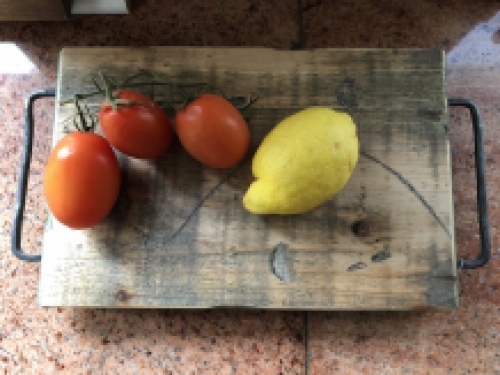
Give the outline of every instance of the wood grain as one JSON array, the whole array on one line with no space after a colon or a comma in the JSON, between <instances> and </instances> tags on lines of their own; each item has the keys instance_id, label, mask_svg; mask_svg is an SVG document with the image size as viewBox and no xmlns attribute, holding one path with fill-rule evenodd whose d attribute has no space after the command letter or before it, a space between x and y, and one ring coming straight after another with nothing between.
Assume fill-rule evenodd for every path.
<instances>
[{"instance_id":1,"label":"wood grain","mask_svg":"<svg viewBox=\"0 0 500 375\"><path fill-rule=\"evenodd\" d=\"M0 21L58 21L68 19L69 4L70 0L46 0L42 1L28 0L0 0Z\"/></svg>"},{"instance_id":2,"label":"wood grain","mask_svg":"<svg viewBox=\"0 0 500 375\"><path fill-rule=\"evenodd\" d=\"M260 98L248 114L252 137L250 153L241 164L230 170L215 170L200 166L176 142L166 155L154 161L139 161L119 155L123 173L123 183L118 203L105 222L90 230L72 232L50 218L45 235L39 296L41 306L168 307L197 308L235 306L277 309L350 310L443 308L458 306L457 275L455 253L451 173L443 53L436 50L360 50L329 49L309 51L281 51L258 48L67 48L60 53L58 100L94 87L90 78L102 69L122 78L140 69L186 82L206 81L221 87L229 97L258 93ZM290 216L256 216L245 211L240 201L252 179L250 166L253 153L264 136L282 118L302 108L316 105L324 105L350 113L357 124L361 150L360 160L348 185L336 197L307 214ZM71 114L72 106L57 106L54 143L70 130L63 123ZM168 98L169 94L157 87L157 97Z\"/></svg>"}]
</instances>

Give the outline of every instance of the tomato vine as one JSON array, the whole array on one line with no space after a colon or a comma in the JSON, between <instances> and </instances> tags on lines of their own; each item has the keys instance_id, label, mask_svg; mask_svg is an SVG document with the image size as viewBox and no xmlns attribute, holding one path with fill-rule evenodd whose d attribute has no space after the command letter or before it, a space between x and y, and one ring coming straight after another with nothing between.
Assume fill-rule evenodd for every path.
<instances>
[{"instance_id":1,"label":"tomato vine","mask_svg":"<svg viewBox=\"0 0 500 375\"><path fill-rule=\"evenodd\" d=\"M91 78L95 90L82 93L76 93L70 98L59 101L61 106L73 104L75 109L73 115L65 121L71 121L76 130L80 131L89 132L94 131L98 121L97 111L92 112L89 108L88 100L97 97L104 98L114 110L118 110L136 106L148 106L148 103L139 102L126 99L119 99L119 92L124 89L143 88L149 87L149 97L158 103L173 111L183 108L198 97L201 93L214 93L229 101L230 100L222 89L208 82L175 82L166 75L156 76L148 70L140 70L139 72L129 76L120 82L112 76L102 71L98 72L99 81L94 77ZM242 105L234 107L243 114L258 100L258 96L244 97L245 101ZM169 100L154 100L159 87L168 87L170 96Z\"/></svg>"}]
</instances>

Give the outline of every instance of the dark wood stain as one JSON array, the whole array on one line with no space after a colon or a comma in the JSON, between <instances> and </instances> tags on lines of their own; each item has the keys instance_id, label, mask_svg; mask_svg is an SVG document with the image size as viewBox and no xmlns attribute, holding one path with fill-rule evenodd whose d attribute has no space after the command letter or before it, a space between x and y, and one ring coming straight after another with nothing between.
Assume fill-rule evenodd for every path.
<instances>
[{"instance_id":1,"label":"dark wood stain","mask_svg":"<svg viewBox=\"0 0 500 375\"><path fill-rule=\"evenodd\" d=\"M362 269L367 267L367 264L363 262L358 262L351 265L347 268L347 271L354 271Z\"/></svg>"},{"instance_id":2,"label":"dark wood stain","mask_svg":"<svg viewBox=\"0 0 500 375\"><path fill-rule=\"evenodd\" d=\"M115 297L119 302L127 302L134 296L126 290L124 289L120 289L116 292Z\"/></svg>"},{"instance_id":3,"label":"dark wood stain","mask_svg":"<svg viewBox=\"0 0 500 375\"><path fill-rule=\"evenodd\" d=\"M418 108L417 113L420 118L434 122L439 121L441 120L444 113L443 110L438 109L426 108Z\"/></svg>"},{"instance_id":4,"label":"dark wood stain","mask_svg":"<svg viewBox=\"0 0 500 375\"><path fill-rule=\"evenodd\" d=\"M492 35L492 39L493 43L498 44L500 44L500 29L496 30Z\"/></svg>"},{"instance_id":5,"label":"dark wood stain","mask_svg":"<svg viewBox=\"0 0 500 375\"><path fill-rule=\"evenodd\" d=\"M362 237L366 237L370 235L370 225L368 221L366 220L361 220L354 222L352 225L352 232L357 236Z\"/></svg>"},{"instance_id":6,"label":"dark wood stain","mask_svg":"<svg viewBox=\"0 0 500 375\"><path fill-rule=\"evenodd\" d=\"M355 82L354 78L347 77L337 86L335 90L335 94L337 98L337 102L343 107L348 108L354 108L358 106L356 95L355 86Z\"/></svg>"},{"instance_id":7,"label":"dark wood stain","mask_svg":"<svg viewBox=\"0 0 500 375\"><path fill-rule=\"evenodd\" d=\"M388 248L384 248L384 249L372 255L371 260L373 262L381 262L386 260L390 258L391 256L390 250Z\"/></svg>"},{"instance_id":8,"label":"dark wood stain","mask_svg":"<svg viewBox=\"0 0 500 375\"><path fill-rule=\"evenodd\" d=\"M281 243L274 247L271 253L270 257L271 269L274 275L279 279L284 282L288 283L292 281L291 270L291 263L289 251L289 245Z\"/></svg>"},{"instance_id":9,"label":"dark wood stain","mask_svg":"<svg viewBox=\"0 0 500 375\"><path fill-rule=\"evenodd\" d=\"M398 172L388 165L374 157L370 155L365 152L361 152L361 155L375 162L380 165L387 170L393 175L399 179L416 197L429 212L432 216L438 223L443 229L450 238L452 236L447 226L437 214L433 208L408 180L404 177Z\"/></svg>"}]
</instances>

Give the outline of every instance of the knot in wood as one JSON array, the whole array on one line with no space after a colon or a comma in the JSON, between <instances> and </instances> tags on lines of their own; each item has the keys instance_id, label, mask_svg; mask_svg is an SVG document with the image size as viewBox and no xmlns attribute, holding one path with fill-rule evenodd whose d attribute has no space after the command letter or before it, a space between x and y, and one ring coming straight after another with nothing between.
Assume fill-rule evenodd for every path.
<instances>
[{"instance_id":1,"label":"knot in wood","mask_svg":"<svg viewBox=\"0 0 500 375\"><path fill-rule=\"evenodd\" d=\"M126 290L122 289L121 289L116 292L115 297L118 301L123 302L125 302L131 299L132 295L127 292Z\"/></svg>"},{"instance_id":2,"label":"knot in wood","mask_svg":"<svg viewBox=\"0 0 500 375\"><path fill-rule=\"evenodd\" d=\"M370 225L368 221L366 220L358 220L352 224L352 232L357 236L361 237L365 237L369 236L370 232Z\"/></svg>"}]
</instances>

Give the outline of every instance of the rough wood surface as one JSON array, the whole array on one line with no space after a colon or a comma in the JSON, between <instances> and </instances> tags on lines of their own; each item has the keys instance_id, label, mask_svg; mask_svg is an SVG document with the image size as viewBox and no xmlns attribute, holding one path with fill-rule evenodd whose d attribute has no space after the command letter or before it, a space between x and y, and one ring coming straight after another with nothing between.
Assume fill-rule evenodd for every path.
<instances>
[{"instance_id":1,"label":"rough wood surface","mask_svg":"<svg viewBox=\"0 0 500 375\"><path fill-rule=\"evenodd\" d=\"M29 0L0 0L0 21L58 21L68 19L69 1L67 0L45 0L41 1Z\"/></svg>"},{"instance_id":2,"label":"rough wood surface","mask_svg":"<svg viewBox=\"0 0 500 375\"><path fill-rule=\"evenodd\" d=\"M124 175L119 201L107 221L90 230L72 231L49 219L45 235L38 302L44 306L169 307L201 308L223 306L237 306L280 309L413 309L457 306L458 300L455 253L451 175L443 54L436 50L357 50L331 49L308 51L281 51L257 48L158 48L68 48L61 51L58 90L59 100L93 87L91 78L101 69L122 77L142 69L185 81L207 81L223 88L229 97L258 93L260 98L248 115L252 138L251 152L240 165L230 170L214 170L197 164L176 142L166 155L155 161L138 161L119 155ZM350 113L357 124L361 150L359 164L345 189L329 202L306 214L293 216L256 216L245 211L240 201L252 178L250 168L252 154L265 134L283 117L305 106L326 105ZM71 106L57 106L54 143L67 131L62 122L71 114Z\"/></svg>"}]
</instances>

